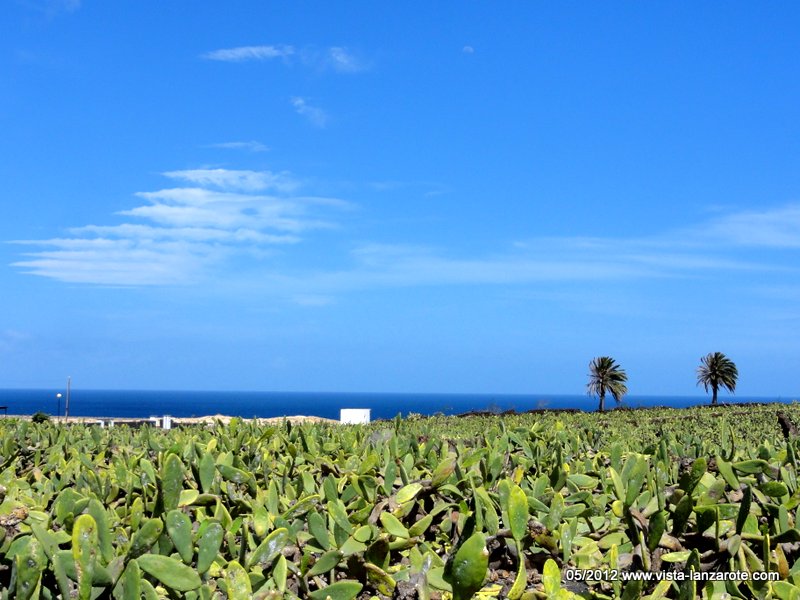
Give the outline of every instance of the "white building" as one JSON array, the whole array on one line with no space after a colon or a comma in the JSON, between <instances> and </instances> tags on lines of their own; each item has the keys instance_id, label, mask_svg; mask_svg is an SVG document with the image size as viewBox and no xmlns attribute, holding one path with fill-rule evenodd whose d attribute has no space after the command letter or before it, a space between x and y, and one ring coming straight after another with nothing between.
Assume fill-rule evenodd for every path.
<instances>
[{"instance_id":1,"label":"white building","mask_svg":"<svg viewBox=\"0 0 800 600\"><path fill-rule=\"evenodd\" d=\"M341 409L340 414L340 422L350 424L360 424L369 423L371 419L371 409Z\"/></svg>"}]
</instances>

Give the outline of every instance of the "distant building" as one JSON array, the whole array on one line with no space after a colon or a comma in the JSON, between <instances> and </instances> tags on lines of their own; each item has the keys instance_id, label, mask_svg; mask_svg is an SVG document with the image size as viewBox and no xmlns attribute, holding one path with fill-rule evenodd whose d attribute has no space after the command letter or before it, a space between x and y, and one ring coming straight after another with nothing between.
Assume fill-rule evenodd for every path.
<instances>
[{"instance_id":1,"label":"distant building","mask_svg":"<svg viewBox=\"0 0 800 600\"><path fill-rule=\"evenodd\" d=\"M340 414L340 422L348 424L360 424L369 423L371 419L371 409L341 409Z\"/></svg>"}]
</instances>

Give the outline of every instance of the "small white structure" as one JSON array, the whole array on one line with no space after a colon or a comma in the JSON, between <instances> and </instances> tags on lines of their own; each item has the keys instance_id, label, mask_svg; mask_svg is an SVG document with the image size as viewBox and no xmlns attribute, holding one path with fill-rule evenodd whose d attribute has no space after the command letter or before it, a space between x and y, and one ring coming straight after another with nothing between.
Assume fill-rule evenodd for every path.
<instances>
[{"instance_id":1,"label":"small white structure","mask_svg":"<svg viewBox=\"0 0 800 600\"><path fill-rule=\"evenodd\" d=\"M166 430L170 430L171 429L172 421L172 417L168 415L164 415L162 423L163 423L162 427Z\"/></svg>"},{"instance_id":2,"label":"small white structure","mask_svg":"<svg viewBox=\"0 0 800 600\"><path fill-rule=\"evenodd\" d=\"M369 423L371 419L371 409L340 409L340 422L348 424L360 424Z\"/></svg>"}]
</instances>

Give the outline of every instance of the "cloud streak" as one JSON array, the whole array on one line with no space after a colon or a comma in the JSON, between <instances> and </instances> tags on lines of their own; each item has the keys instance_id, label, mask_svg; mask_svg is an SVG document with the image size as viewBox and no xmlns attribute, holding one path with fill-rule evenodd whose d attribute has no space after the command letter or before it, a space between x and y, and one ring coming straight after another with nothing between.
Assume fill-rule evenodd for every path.
<instances>
[{"instance_id":1,"label":"cloud streak","mask_svg":"<svg viewBox=\"0 0 800 600\"><path fill-rule=\"evenodd\" d=\"M399 245L368 244L357 247L352 251L353 268L335 273L315 275L311 279L321 292L374 287L396 287L462 285L510 285L576 282L608 283L644 279L657 279L683 277L722 272L775 270L771 265L722 257L679 252L664 248L659 251L633 240L595 240L589 245L586 240L565 238L561 240L536 240L525 248L484 257L455 257L434 248Z\"/></svg>"},{"instance_id":2,"label":"cloud streak","mask_svg":"<svg viewBox=\"0 0 800 600\"><path fill-rule=\"evenodd\" d=\"M254 140L249 141L238 141L210 144L204 147L211 148L215 148L233 150L240 150L257 153L261 152L265 152L269 150L269 147L262 143Z\"/></svg>"},{"instance_id":3,"label":"cloud streak","mask_svg":"<svg viewBox=\"0 0 800 600\"><path fill-rule=\"evenodd\" d=\"M366 70L366 65L344 47L330 47L327 52L327 60L334 70L343 73L357 73Z\"/></svg>"},{"instance_id":4,"label":"cloud streak","mask_svg":"<svg viewBox=\"0 0 800 600\"><path fill-rule=\"evenodd\" d=\"M337 223L324 215L351 208L351 204L342 200L292 194L300 185L290 174L259 171L212 169L196 169L165 172L166 177L189 185L135 194L148 203L121 211L117 215L135 220L113 225L88 225L69 229L70 237L16 241L20 246L44 248L23 254L24 258L12 265L26 273L73 283L132 286L190 284L202 281L233 258L270 256L277 248L300 243L313 230L336 228Z\"/></svg>"},{"instance_id":5,"label":"cloud streak","mask_svg":"<svg viewBox=\"0 0 800 600\"><path fill-rule=\"evenodd\" d=\"M13 264L28 274L39 275L70 283L98 284L115 286L176 285L196 283L206 267L209 259L220 259L221 253L203 244L194 244L181 241L156 242L131 239L80 238L47 240L36 243L53 249L29 254L30 258Z\"/></svg>"},{"instance_id":6,"label":"cloud streak","mask_svg":"<svg viewBox=\"0 0 800 600\"><path fill-rule=\"evenodd\" d=\"M741 258L742 251L755 244L776 251L795 247L795 237L779 238L780 245L767 234L776 223L795 213L791 206L761 212L751 237L730 236L731 227L749 219L751 212L736 213L706 223L701 227L668 232L653 237L624 239L577 237L554 238L540 237L512 244L505 251L483 256L456 256L444 249L405 244L359 244L351 250L348 267L325 272L309 270L304 273L269 275L270 288L295 297L316 296L328 297L356 291L383 288L458 286L532 286L537 289L545 285L551 292L559 286L574 284L606 285L617 286L633 281L686 280L711 280L747 272L783 279L797 275L797 270L769 257L759 259Z\"/></svg>"},{"instance_id":7,"label":"cloud streak","mask_svg":"<svg viewBox=\"0 0 800 600\"><path fill-rule=\"evenodd\" d=\"M170 178L184 181L202 186L228 190L258 191L271 190L282 192L291 192L299 187L299 183L287 172L276 173L268 171L236 170L222 169L193 169L165 172L165 176Z\"/></svg>"},{"instance_id":8,"label":"cloud streak","mask_svg":"<svg viewBox=\"0 0 800 600\"><path fill-rule=\"evenodd\" d=\"M368 64L344 46L332 46L324 49L309 47L298 49L290 45L259 45L255 46L244 46L219 49L204 53L200 57L206 60L226 62L246 62L255 61L262 62L280 58L285 65L292 65L299 64L308 68L323 70L332 70L339 73L348 74L354 74L365 71L369 68Z\"/></svg>"},{"instance_id":9,"label":"cloud streak","mask_svg":"<svg viewBox=\"0 0 800 600\"><path fill-rule=\"evenodd\" d=\"M747 211L721 217L712 221L705 230L706 235L715 237L721 242L750 247L781 248L800 248L800 205L794 204L776 209L757 211Z\"/></svg>"},{"instance_id":10,"label":"cloud streak","mask_svg":"<svg viewBox=\"0 0 800 600\"><path fill-rule=\"evenodd\" d=\"M293 47L289 45L261 45L257 46L244 46L214 50L201 55L204 59L216 61L229 62L261 61L279 58L288 58L294 55L295 51Z\"/></svg>"},{"instance_id":11,"label":"cloud streak","mask_svg":"<svg viewBox=\"0 0 800 600\"><path fill-rule=\"evenodd\" d=\"M287 172L217 169L188 169L163 173L178 186L135 194L143 203L117 213L125 222L108 225L93 224L72 228L64 238L16 242L26 248L36 248L13 265L23 272L70 282L116 285L193 284L207 279L233 261L249 256L254 262L241 272L259 273L258 284L242 279L238 284L306 304L324 304L337 294L373 288L459 285L496 286L583 283L598 285L662 279L713 279L743 272L761 273L766 286L771 277L788 286L796 275L792 252L800 246L800 206L791 205L758 211L743 211L715 217L701 224L644 238L538 237L506 245L504 250L478 255L458 255L449 250L409 244L361 243L337 257L330 247L317 247L307 260L292 269L278 269L266 258L308 241L316 232L338 228L337 215L354 207L348 201L300 194L303 184ZM237 285L238 272L235 268L226 279L230 285ZM317 256L333 267L319 269ZM756 259L750 249L761 248Z\"/></svg>"},{"instance_id":12,"label":"cloud streak","mask_svg":"<svg viewBox=\"0 0 800 600\"><path fill-rule=\"evenodd\" d=\"M314 126L322 128L327 124L328 117L326 112L320 108L310 105L303 97L291 97L291 103L294 108L296 113L304 117Z\"/></svg>"}]
</instances>

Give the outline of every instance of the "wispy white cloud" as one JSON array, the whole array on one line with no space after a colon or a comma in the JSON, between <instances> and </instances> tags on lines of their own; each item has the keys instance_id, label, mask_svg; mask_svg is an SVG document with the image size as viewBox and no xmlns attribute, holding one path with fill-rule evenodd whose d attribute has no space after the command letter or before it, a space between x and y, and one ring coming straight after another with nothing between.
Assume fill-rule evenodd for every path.
<instances>
[{"instance_id":1,"label":"wispy white cloud","mask_svg":"<svg viewBox=\"0 0 800 600\"><path fill-rule=\"evenodd\" d=\"M441 183L433 181L418 181L384 180L365 182L364 186L370 189L378 192L382 192L402 190L408 190L414 193L420 193L426 197L431 197L448 194L452 192L451 188Z\"/></svg>"},{"instance_id":2,"label":"wispy white cloud","mask_svg":"<svg viewBox=\"0 0 800 600\"><path fill-rule=\"evenodd\" d=\"M252 152L265 152L269 150L269 147L262 143L257 141L252 140L250 141L242 141L226 142L206 145L207 148L215 148L235 150L242 150Z\"/></svg>"},{"instance_id":3,"label":"wispy white cloud","mask_svg":"<svg viewBox=\"0 0 800 600\"><path fill-rule=\"evenodd\" d=\"M240 62L252 60L266 60L278 58L287 58L292 56L295 52L294 48L289 45L261 45L257 46L245 46L221 49L208 52L202 55L203 59L228 62Z\"/></svg>"},{"instance_id":4,"label":"wispy white cloud","mask_svg":"<svg viewBox=\"0 0 800 600\"><path fill-rule=\"evenodd\" d=\"M252 228L224 229L205 227L165 227L127 223L122 225L106 226L89 225L70 229L70 234L80 236L88 234L97 236L101 238L119 238L131 240L180 240L190 242L216 242L266 244L291 244L300 242L301 238L295 235L285 234L267 234Z\"/></svg>"},{"instance_id":5,"label":"wispy white cloud","mask_svg":"<svg viewBox=\"0 0 800 600\"><path fill-rule=\"evenodd\" d=\"M708 230L718 222L738 222L748 213L737 213L693 229L666 232L646 238L540 237L510 244L506 250L477 256L457 256L445 249L414 245L370 243L357 245L351 250L349 267L324 272L311 270L301 274L273 274L269 279L271 288L292 296L319 295L327 297L359 290L391 287L448 286L458 285L477 286L540 286L545 283L551 292L564 285L580 284L617 286L631 281L676 279L699 280L747 272L780 279L796 277L799 272L778 260L743 258L741 250L750 246L754 240L729 237L726 245L720 243L720 236L708 236ZM775 215L784 214L784 207L765 212L764 222L772 225ZM789 247L784 239L784 246L771 246L776 252Z\"/></svg>"},{"instance_id":6,"label":"wispy white cloud","mask_svg":"<svg viewBox=\"0 0 800 600\"><path fill-rule=\"evenodd\" d=\"M336 268L321 269L314 261L289 270L271 268L269 263L257 263L258 283L241 281L241 285L281 296L298 304L323 306L338 294L359 290L392 287L471 285L522 286L581 284L601 285L671 278L702 280L746 272L759 273L762 288L771 284L794 287L798 272L787 260L800 245L800 208L792 205L757 211L743 211L713 218L695 226L638 238L570 237L534 237L479 254L456 253L451 249L409 244L360 243L337 257L330 248L322 248L317 255L335 259ZM14 265L25 272L70 282L130 285L191 283L202 281L242 253L262 257L304 241L316 230L337 227L331 212L350 209L353 205L340 199L298 195L292 175L257 171L211 169L170 171L164 175L187 185L136 194L147 202L119 212L126 222L109 225L88 225L71 229L65 238L17 242L36 249ZM747 250L762 248L757 257Z\"/></svg>"},{"instance_id":7,"label":"wispy white cloud","mask_svg":"<svg viewBox=\"0 0 800 600\"><path fill-rule=\"evenodd\" d=\"M320 307L327 306L334 303L334 298L330 296L316 295L301 295L303 294L292 297L295 304L308 307Z\"/></svg>"},{"instance_id":8,"label":"wispy white cloud","mask_svg":"<svg viewBox=\"0 0 800 600\"><path fill-rule=\"evenodd\" d=\"M303 273L267 273L260 282L263 290L295 299L320 296L326 298L357 291L390 288L469 286L511 286L544 284L553 285L575 282L601 284L662 276L658 270L644 265L629 264L615 259L583 261L577 258L561 259L557 257L525 256L517 254L504 254L482 257L453 257L432 249L384 246L380 247L359 247L353 251L349 268L327 271L307 271Z\"/></svg>"},{"instance_id":9,"label":"wispy white cloud","mask_svg":"<svg viewBox=\"0 0 800 600\"><path fill-rule=\"evenodd\" d=\"M474 47L473 47L469 45L465 45L462 49L462 52L466 54L472 54L475 52Z\"/></svg>"},{"instance_id":10,"label":"wispy white cloud","mask_svg":"<svg viewBox=\"0 0 800 600\"><path fill-rule=\"evenodd\" d=\"M326 211L351 208L350 203L338 199L291 194L299 185L288 173L276 174L268 172L197 169L166 172L165 176L190 183L191 187L181 187L137 193L149 203L117 213L137 220L113 225L87 225L70 229L68 237L17 241L20 245L44 249L23 253L23 259L12 264L24 272L68 282L113 285L189 284L204 280L234 256L268 257L274 248L302 242L305 234L316 229L336 227L336 222L322 217Z\"/></svg>"},{"instance_id":11,"label":"wispy white cloud","mask_svg":"<svg viewBox=\"0 0 800 600\"><path fill-rule=\"evenodd\" d=\"M335 46L328 49L327 54L327 62L331 65L334 70L344 73L356 73L366 69L366 65L354 55L345 48Z\"/></svg>"},{"instance_id":12,"label":"wispy white cloud","mask_svg":"<svg viewBox=\"0 0 800 600\"><path fill-rule=\"evenodd\" d=\"M793 204L788 206L758 211L746 211L716 218L705 227L697 232L698 235L710 236L721 242L743 246L783 248L800 248L800 205Z\"/></svg>"},{"instance_id":13,"label":"wispy white cloud","mask_svg":"<svg viewBox=\"0 0 800 600\"><path fill-rule=\"evenodd\" d=\"M559 254L548 251L498 253L494 256L474 257L455 257L434 248L399 245L368 244L355 248L352 254L357 265L351 274L355 281L360 277L372 278L388 285L505 284L547 281L591 281L658 276L658 271L645 264L627 260L621 260L619 256L601 256L590 254Z\"/></svg>"},{"instance_id":14,"label":"wispy white cloud","mask_svg":"<svg viewBox=\"0 0 800 600\"><path fill-rule=\"evenodd\" d=\"M800 248L800 204L789 204L758 210L743 210L715 216L701 223L640 238L616 239L594 237L550 238L516 242L522 248L541 242L552 244L562 244L567 242L572 246L604 252L608 248L635 247L643 251L647 249L675 253L692 253L698 257L721 253L733 249L752 249L757 248L779 250Z\"/></svg>"},{"instance_id":15,"label":"wispy white cloud","mask_svg":"<svg viewBox=\"0 0 800 600\"><path fill-rule=\"evenodd\" d=\"M185 181L202 186L247 191L256 191L273 190L281 192L291 192L299 187L299 183L287 172L276 173L268 171L236 170L221 169L193 169L189 170L170 171L163 174L167 177Z\"/></svg>"},{"instance_id":16,"label":"wispy white cloud","mask_svg":"<svg viewBox=\"0 0 800 600\"><path fill-rule=\"evenodd\" d=\"M310 105L303 97L291 97L291 102L297 113L307 119L312 124L318 127L323 127L327 124L328 117L326 112L320 108Z\"/></svg>"},{"instance_id":17,"label":"wispy white cloud","mask_svg":"<svg viewBox=\"0 0 800 600\"><path fill-rule=\"evenodd\" d=\"M209 265L209 261L220 260L223 250L206 245L172 241L156 243L130 239L86 238L44 240L36 244L54 249L25 254L29 258L12 264L26 273L42 276L70 283L80 283L128 286L166 284L175 285L195 283Z\"/></svg>"},{"instance_id":18,"label":"wispy white cloud","mask_svg":"<svg viewBox=\"0 0 800 600\"><path fill-rule=\"evenodd\" d=\"M198 188L173 188L136 194L149 200L151 204L123 211L118 214L150 220L162 226L184 228L221 228L227 230L250 229L260 230L267 229L282 231L297 232L332 226L329 222L309 217L309 207L315 202L299 197L280 198L273 196L228 192Z\"/></svg>"},{"instance_id":19,"label":"wispy white cloud","mask_svg":"<svg viewBox=\"0 0 800 600\"><path fill-rule=\"evenodd\" d=\"M323 48L310 46L298 49L290 45L256 45L219 49L202 54L201 57L207 60L230 62L263 61L274 59L281 59L284 64L291 65L298 64L305 67L320 70L332 70L340 73L349 74L359 73L368 69L370 65L344 46L334 46Z\"/></svg>"}]
</instances>

